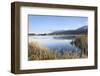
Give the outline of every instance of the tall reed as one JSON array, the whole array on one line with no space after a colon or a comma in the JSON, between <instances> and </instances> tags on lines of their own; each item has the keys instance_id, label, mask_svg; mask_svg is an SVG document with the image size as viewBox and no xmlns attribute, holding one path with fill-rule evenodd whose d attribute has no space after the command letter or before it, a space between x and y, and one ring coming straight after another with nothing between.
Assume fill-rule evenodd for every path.
<instances>
[{"instance_id":1,"label":"tall reed","mask_svg":"<svg viewBox=\"0 0 100 76\"><path fill-rule=\"evenodd\" d=\"M47 60L60 59L71 59L80 58L80 57L79 53L75 52L65 51L63 51L63 54L60 52L59 51L46 48L44 48L36 42L31 42L30 44L29 42L28 49L28 60Z\"/></svg>"}]
</instances>

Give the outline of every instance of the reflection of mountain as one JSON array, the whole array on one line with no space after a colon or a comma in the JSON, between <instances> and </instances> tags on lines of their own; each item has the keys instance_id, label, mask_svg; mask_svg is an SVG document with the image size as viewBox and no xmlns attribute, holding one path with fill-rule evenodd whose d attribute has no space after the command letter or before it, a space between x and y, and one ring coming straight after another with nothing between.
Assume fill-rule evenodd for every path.
<instances>
[{"instance_id":1,"label":"reflection of mountain","mask_svg":"<svg viewBox=\"0 0 100 76\"><path fill-rule=\"evenodd\" d=\"M50 33L48 34L51 35L57 34L55 35L64 34L87 34L88 30L88 26L84 26L82 27L81 27L75 30L67 30L57 31Z\"/></svg>"}]
</instances>

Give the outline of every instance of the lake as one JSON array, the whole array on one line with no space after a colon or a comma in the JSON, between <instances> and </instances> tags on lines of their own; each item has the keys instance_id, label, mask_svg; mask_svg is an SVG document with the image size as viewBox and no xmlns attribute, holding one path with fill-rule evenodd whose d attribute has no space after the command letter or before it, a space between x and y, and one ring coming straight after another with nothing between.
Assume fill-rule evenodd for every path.
<instances>
[{"instance_id":1,"label":"lake","mask_svg":"<svg viewBox=\"0 0 100 76\"><path fill-rule=\"evenodd\" d=\"M41 47L46 48L53 50L55 50L61 52L65 51L74 52L80 52L80 49L70 42L74 41L75 37L75 36L72 35L70 36L71 35L67 36L69 35L65 36L67 35L61 36L36 36L32 35L34 36L29 36L29 42L37 42Z\"/></svg>"}]
</instances>

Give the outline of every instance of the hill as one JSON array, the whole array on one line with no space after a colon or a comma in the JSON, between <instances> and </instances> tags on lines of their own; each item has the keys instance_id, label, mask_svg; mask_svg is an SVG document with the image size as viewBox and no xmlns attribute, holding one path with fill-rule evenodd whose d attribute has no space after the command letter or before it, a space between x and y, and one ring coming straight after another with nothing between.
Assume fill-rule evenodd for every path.
<instances>
[{"instance_id":1,"label":"hill","mask_svg":"<svg viewBox=\"0 0 100 76\"><path fill-rule=\"evenodd\" d=\"M50 35L56 35L69 34L87 34L88 30L88 26L84 26L79 28L78 28L75 30L65 30L55 31L51 33L48 34Z\"/></svg>"}]
</instances>

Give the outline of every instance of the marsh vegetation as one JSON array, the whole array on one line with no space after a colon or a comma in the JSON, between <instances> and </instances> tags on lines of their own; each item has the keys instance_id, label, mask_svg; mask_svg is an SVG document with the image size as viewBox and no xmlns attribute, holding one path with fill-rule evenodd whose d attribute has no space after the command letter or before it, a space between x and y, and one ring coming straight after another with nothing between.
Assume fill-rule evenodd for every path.
<instances>
[{"instance_id":1,"label":"marsh vegetation","mask_svg":"<svg viewBox=\"0 0 100 76\"><path fill-rule=\"evenodd\" d=\"M74 16L68 15L70 16L65 15L67 16L58 15L60 16L52 15L28 15L28 46L28 60L45 60L66 59L76 59L87 58L88 56L88 25L88 17Z\"/></svg>"},{"instance_id":2,"label":"marsh vegetation","mask_svg":"<svg viewBox=\"0 0 100 76\"><path fill-rule=\"evenodd\" d=\"M52 39L50 35L50 37L45 37L47 36L40 38L42 37L37 37L39 38L32 36L30 39L29 37L28 52L28 60L46 60L61 59L74 59L83 58L87 58L88 56L88 49L87 45L88 47L87 42L87 35L81 35L77 36L72 36L74 37L70 36L72 37L66 36L53 36Z\"/></svg>"}]
</instances>

